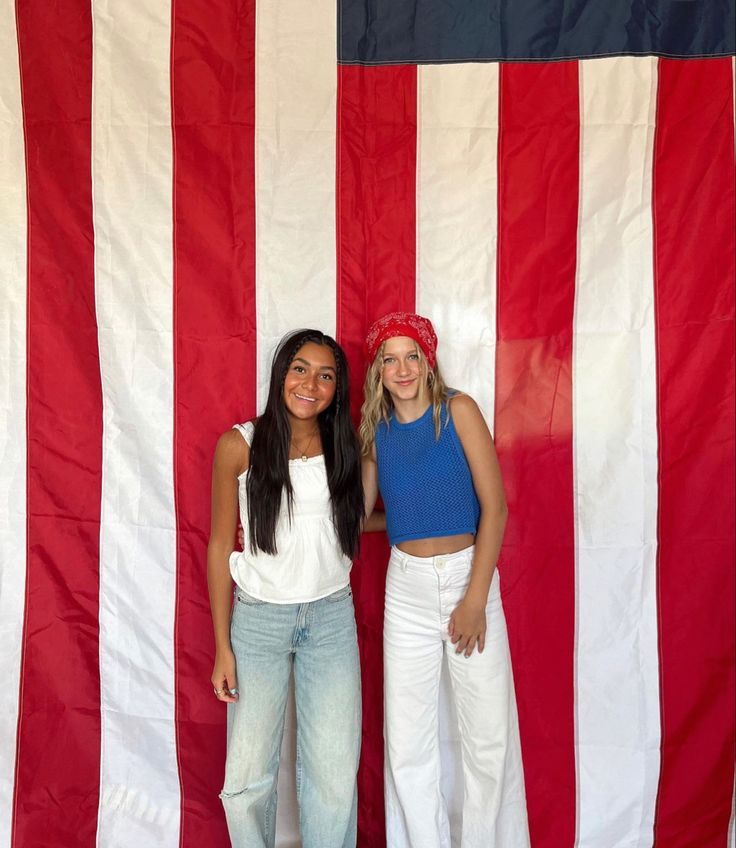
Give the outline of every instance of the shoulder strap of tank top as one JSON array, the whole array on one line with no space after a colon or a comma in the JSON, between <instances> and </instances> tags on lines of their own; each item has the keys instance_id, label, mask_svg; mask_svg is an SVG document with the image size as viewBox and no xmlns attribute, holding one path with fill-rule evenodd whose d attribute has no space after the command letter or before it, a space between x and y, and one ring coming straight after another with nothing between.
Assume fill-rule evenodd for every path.
<instances>
[{"instance_id":1,"label":"shoulder strap of tank top","mask_svg":"<svg viewBox=\"0 0 736 848\"><path fill-rule=\"evenodd\" d=\"M232 428L238 430L250 448L252 444L254 432L255 428L253 422L249 421L242 424L235 424Z\"/></svg>"}]
</instances>

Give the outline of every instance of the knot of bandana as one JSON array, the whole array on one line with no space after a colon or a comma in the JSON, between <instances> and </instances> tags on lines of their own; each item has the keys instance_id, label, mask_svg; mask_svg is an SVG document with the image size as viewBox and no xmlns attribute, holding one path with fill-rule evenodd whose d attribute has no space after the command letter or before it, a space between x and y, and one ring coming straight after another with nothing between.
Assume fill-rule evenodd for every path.
<instances>
[{"instance_id":1,"label":"knot of bandana","mask_svg":"<svg viewBox=\"0 0 736 848\"><path fill-rule=\"evenodd\" d=\"M417 314L405 312L393 312L385 315L376 321L369 329L365 343L365 350L368 360L372 361L375 357L381 344L388 339L398 336L405 336L413 339L420 347L426 358L430 368L434 368L436 361L437 338L431 321Z\"/></svg>"}]
</instances>

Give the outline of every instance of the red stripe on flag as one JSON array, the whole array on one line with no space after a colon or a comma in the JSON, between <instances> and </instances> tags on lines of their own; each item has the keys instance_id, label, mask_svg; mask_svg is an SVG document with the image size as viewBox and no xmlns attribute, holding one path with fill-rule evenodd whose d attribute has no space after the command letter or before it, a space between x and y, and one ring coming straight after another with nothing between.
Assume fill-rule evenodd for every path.
<instances>
[{"instance_id":1,"label":"red stripe on flag","mask_svg":"<svg viewBox=\"0 0 736 848\"><path fill-rule=\"evenodd\" d=\"M94 846L99 794L100 712L98 599L101 479L102 405L95 307L91 172L92 25L89 3L66 0L52 4L16 4L24 119L28 199L27 504L27 578L12 841L15 846L53 845Z\"/></svg>"},{"instance_id":2,"label":"red stripe on flag","mask_svg":"<svg viewBox=\"0 0 736 848\"><path fill-rule=\"evenodd\" d=\"M654 167L655 284L658 379L659 477L658 580L662 745L661 776L655 824L655 844L660 848L713 848L726 845L734 776L734 610L736 591L733 566L735 493L734 410L734 232L736 228L732 60L660 61Z\"/></svg>"},{"instance_id":3,"label":"red stripe on flag","mask_svg":"<svg viewBox=\"0 0 736 848\"><path fill-rule=\"evenodd\" d=\"M338 67L337 216L338 309L337 334L349 357L352 377L352 407L357 421L365 369L362 346L369 324L389 310L414 310L416 277L416 68L400 66L370 68ZM359 780L358 846L377 848L385 845L383 793L383 757L382 640L384 585L388 551L385 534L364 534L362 549L352 573L363 677L363 744Z\"/></svg>"},{"instance_id":4,"label":"red stripe on flag","mask_svg":"<svg viewBox=\"0 0 736 848\"><path fill-rule=\"evenodd\" d=\"M233 4L222 14L213 14L208 0L177 0L174 9L172 40L172 107L174 158L175 489L177 522L176 721L182 809L180 840L181 846L229 845L223 812L218 794L222 787L225 757L225 708L213 698L210 682L214 652L206 579L206 553L210 516L210 476L215 443L220 433L256 413L254 133L255 107L255 2Z\"/></svg>"},{"instance_id":5,"label":"red stripe on flag","mask_svg":"<svg viewBox=\"0 0 736 848\"><path fill-rule=\"evenodd\" d=\"M576 793L574 745L574 672L575 582L572 447L572 339L576 260L579 165L578 68L574 62L543 65L502 65L500 86L497 356L495 434L510 510L500 565L504 603L515 670L531 838L535 848L557 848L574 845L576 822Z\"/></svg>"}]
</instances>

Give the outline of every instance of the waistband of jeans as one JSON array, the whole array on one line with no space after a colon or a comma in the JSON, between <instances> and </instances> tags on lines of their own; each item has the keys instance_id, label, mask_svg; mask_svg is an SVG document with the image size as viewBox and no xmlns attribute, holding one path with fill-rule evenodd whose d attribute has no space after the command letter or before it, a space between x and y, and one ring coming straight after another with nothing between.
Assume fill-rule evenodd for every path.
<instances>
[{"instance_id":1,"label":"waistband of jeans","mask_svg":"<svg viewBox=\"0 0 736 848\"><path fill-rule=\"evenodd\" d=\"M394 545L391 549L391 560L399 564L404 571L410 565L417 566L421 568L433 567L439 564L450 566L455 563L459 564L468 562L472 557L475 545L472 545L459 551L447 554L440 554L428 557L419 557L407 554Z\"/></svg>"}]
</instances>

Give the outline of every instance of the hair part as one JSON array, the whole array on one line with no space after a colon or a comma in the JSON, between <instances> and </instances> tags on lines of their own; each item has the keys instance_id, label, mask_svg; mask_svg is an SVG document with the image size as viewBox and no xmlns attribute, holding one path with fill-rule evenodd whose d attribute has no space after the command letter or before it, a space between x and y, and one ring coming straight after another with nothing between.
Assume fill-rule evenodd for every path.
<instances>
[{"instance_id":1,"label":"hair part","mask_svg":"<svg viewBox=\"0 0 736 848\"><path fill-rule=\"evenodd\" d=\"M246 483L250 550L254 554L258 549L270 555L277 554L276 531L282 505L282 497L286 494L289 520L291 522L294 496L289 469L289 450L291 439L291 425L283 399L283 388L288 370L300 348L310 342L330 348L336 361L335 394L330 404L317 418L329 487L333 521L341 551L351 559L356 555L364 512L359 445L350 417L349 398L349 369L344 351L332 337L312 328L291 332L281 340L272 360L268 398L263 414L256 420Z\"/></svg>"},{"instance_id":2,"label":"hair part","mask_svg":"<svg viewBox=\"0 0 736 848\"><path fill-rule=\"evenodd\" d=\"M359 434L362 456L370 455L375 438L375 434L380 422L389 423L390 415L394 405L389 392L382 384L383 360L385 341L368 367L364 383L364 400L361 410L361 419ZM425 355L417 343L416 348L422 367L426 374L426 388L433 411L433 418L436 440L440 438L442 426L441 413L442 405L447 403L449 391L441 373L437 360L434 368L430 368ZM448 406L448 414L445 421L446 427L450 414Z\"/></svg>"}]
</instances>

